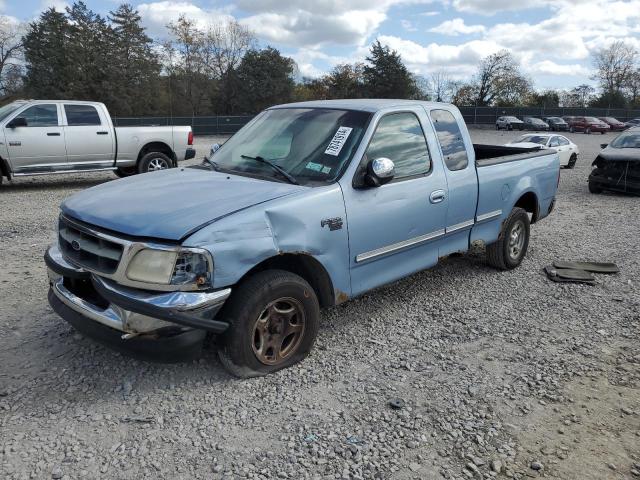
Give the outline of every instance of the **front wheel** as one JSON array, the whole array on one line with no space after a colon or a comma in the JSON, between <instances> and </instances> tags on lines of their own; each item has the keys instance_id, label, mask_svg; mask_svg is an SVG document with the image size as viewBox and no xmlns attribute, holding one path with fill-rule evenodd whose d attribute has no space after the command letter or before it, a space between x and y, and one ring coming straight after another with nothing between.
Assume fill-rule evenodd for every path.
<instances>
[{"instance_id":1,"label":"front wheel","mask_svg":"<svg viewBox=\"0 0 640 480\"><path fill-rule=\"evenodd\" d=\"M585 134L591 134L591 130L590 128L586 128L584 131Z\"/></svg>"},{"instance_id":2,"label":"front wheel","mask_svg":"<svg viewBox=\"0 0 640 480\"><path fill-rule=\"evenodd\" d=\"M574 133L574 128L572 127L570 127L569 130L570 133Z\"/></svg>"},{"instance_id":3,"label":"front wheel","mask_svg":"<svg viewBox=\"0 0 640 480\"><path fill-rule=\"evenodd\" d=\"M496 268L502 270L512 269L520 265L526 253L528 246L530 234L530 223L528 213L523 209L516 206L511 212L504 224L497 241L487 246L486 251L488 264Z\"/></svg>"},{"instance_id":4,"label":"front wheel","mask_svg":"<svg viewBox=\"0 0 640 480\"><path fill-rule=\"evenodd\" d=\"M602 193L603 190L594 182L590 180L589 179L588 185L588 189L590 193L594 194L598 194Z\"/></svg>"},{"instance_id":5,"label":"front wheel","mask_svg":"<svg viewBox=\"0 0 640 480\"><path fill-rule=\"evenodd\" d=\"M153 171L162 170L170 168L173 166L173 162L169 156L163 153L159 152L150 152L143 156L139 163L138 168L138 173L145 173Z\"/></svg>"},{"instance_id":6,"label":"front wheel","mask_svg":"<svg viewBox=\"0 0 640 480\"><path fill-rule=\"evenodd\" d=\"M227 370L235 376L242 378L262 376L293 365L302 360L308 355L314 343L318 330L320 313L318 300L315 291L302 277L283 270L268 270L258 273L241 283L225 306L221 315L231 323L226 332L220 337L219 358Z\"/></svg>"}]
</instances>

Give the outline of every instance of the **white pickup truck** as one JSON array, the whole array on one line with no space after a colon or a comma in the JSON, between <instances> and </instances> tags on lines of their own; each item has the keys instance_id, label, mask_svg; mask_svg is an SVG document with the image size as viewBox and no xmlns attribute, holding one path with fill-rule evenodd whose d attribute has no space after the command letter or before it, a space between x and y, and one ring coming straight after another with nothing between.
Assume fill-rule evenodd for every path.
<instances>
[{"instance_id":1,"label":"white pickup truck","mask_svg":"<svg viewBox=\"0 0 640 480\"><path fill-rule=\"evenodd\" d=\"M35 100L18 100L0 108L0 184L3 178L60 173L72 173L94 171L112 171L121 177L150 171L176 167L178 161L194 158L193 134L190 126L158 126L114 127L105 104L95 102Z\"/></svg>"}]
</instances>

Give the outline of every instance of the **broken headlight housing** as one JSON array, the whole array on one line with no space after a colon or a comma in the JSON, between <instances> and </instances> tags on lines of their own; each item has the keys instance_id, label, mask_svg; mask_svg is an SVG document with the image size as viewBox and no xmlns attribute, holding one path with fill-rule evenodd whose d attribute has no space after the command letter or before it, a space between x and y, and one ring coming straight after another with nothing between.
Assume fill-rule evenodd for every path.
<instances>
[{"instance_id":1,"label":"broken headlight housing","mask_svg":"<svg viewBox=\"0 0 640 480\"><path fill-rule=\"evenodd\" d=\"M199 249L176 249L166 250L150 248L144 248L136 253L127 266L126 275L129 280L150 284L171 285L196 289L209 288L212 283L213 262L209 254Z\"/></svg>"}]
</instances>

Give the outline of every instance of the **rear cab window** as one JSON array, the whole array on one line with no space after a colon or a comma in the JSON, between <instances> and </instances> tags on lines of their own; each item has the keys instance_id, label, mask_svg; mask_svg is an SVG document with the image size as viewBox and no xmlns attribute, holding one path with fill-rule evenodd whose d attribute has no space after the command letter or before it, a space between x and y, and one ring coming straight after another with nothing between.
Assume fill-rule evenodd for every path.
<instances>
[{"instance_id":1,"label":"rear cab window","mask_svg":"<svg viewBox=\"0 0 640 480\"><path fill-rule=\"evenodd\" d=\"M437 109L429 111L442 152L445 164L450 171L456 171L465 169L468 165L468 159L466 147L460 129L456 120L452 113L446 110Z\"/></svg>"},{"instance_id":2,"label":"rear cab window","mask_svg":"<svg viewBox=\"0 0 640 480\"><path fill-rule=\"evenodd\" d=\"M65 104L64 107L68 126L97 126L101 125L100 117L96 108L91 105L83 105Z\"/></svg>"},{"instance_id":3,"label":"rear cab window","mask_svg":"<svg viewBox=\"0 0 640 480\"><path fill-rule=\"evenodd\" d=\"M432 163L423 130L417 116L412 112L391 113L381 118L366 151L366 157L368 161L380 158L388 158L394 162L395 170L394 180L404 179L420 175L424 175L430 172Z\"/></svg>"}]
</instances>

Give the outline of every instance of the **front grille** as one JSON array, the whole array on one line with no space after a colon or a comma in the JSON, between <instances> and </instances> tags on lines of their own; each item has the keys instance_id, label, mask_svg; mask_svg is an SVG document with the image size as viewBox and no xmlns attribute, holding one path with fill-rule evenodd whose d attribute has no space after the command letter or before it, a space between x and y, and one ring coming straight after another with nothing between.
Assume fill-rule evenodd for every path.
<instances>
[{"instance_id":1,"label":"front grille","mask_svg":"<svg viewBox=\"0 0 640 480\"><path fill-rule=\"evenodd\" d=\"M116 271L123 252L123 245L116 243L102 238L67 221L64 217L60 217L59 224L59 246L64 256L79 266L98 272L108 274L112 274Z\"/></svg>"}]
</instances>

